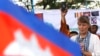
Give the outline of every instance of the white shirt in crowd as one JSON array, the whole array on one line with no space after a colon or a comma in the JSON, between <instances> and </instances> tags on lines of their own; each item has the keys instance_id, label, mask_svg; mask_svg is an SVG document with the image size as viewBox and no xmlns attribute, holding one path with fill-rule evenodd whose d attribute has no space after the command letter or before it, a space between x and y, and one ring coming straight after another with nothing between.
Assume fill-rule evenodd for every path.
<instances>
[{"instance_id":1,"label":"white shirt in crowd","mask_svg":"<svg viewBox=\"0 0 100 56\"><path fill-rule=\"evenodd\" d=\"M93 53L92 54L92 56L100 56L100 41L98 36L93 34L91 34L89 44L89 52ZM71 39L72 41L76 41L77 37L77 34L76 36L72 36Z\"/></svg>"}]
</instances>

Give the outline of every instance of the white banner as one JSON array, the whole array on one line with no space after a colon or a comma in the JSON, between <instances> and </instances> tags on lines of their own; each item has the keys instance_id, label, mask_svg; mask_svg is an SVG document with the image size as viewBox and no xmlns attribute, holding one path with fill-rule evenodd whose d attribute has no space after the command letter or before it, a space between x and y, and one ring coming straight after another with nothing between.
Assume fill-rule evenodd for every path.
<instances>
[{"instance_id":1,"label":"white banner","mask_svg":"<svg viewBox=\"0 0 100 56\"><path fill-rule=\"evenodd\" d=\"M95 24L99 26L98 34L99 32L100 34L100 9L96 9L90 10L91 9L81 10L72 10L70 9L67 14L66 17L67 24L69 25L71 31L78 31L77 20L80 16L85 15L90 17L90 21L92 25ZM35 13L41 13L39 12L43 13L43 18L44 22L51 24L55 29L59 30L60 26L61 17L60 12L60 10L35 10Z\"/></svg>"}]
</instances>

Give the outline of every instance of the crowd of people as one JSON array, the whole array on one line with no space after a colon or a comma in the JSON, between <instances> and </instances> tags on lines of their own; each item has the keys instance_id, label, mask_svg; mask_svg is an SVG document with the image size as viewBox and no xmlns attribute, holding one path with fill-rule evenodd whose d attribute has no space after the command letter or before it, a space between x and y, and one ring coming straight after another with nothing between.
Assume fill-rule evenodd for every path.
<instances>
[{"instance_id":1,"label":"crowd of people","mask_svg":"<svg viewBox=\"0 0 100 56\"><path fill-rule=\"evenodd\" d=\"M63 12L61 9L61 23L60 32L61 32L67 36L69 36L71 40L79 44L81 49L82 55L85 56L100 56L100 36L96 34L98 30L98 26L96 25L91 25L89 19L89 17L87 16L81 16L78 20L77 25L78 23L78 27L79 33L75 31L71 31L70 33L69 26L67 23L67 19L65 17L67 13L68 9L67 5L66 8Z\"/></svg>"}]
</instances>

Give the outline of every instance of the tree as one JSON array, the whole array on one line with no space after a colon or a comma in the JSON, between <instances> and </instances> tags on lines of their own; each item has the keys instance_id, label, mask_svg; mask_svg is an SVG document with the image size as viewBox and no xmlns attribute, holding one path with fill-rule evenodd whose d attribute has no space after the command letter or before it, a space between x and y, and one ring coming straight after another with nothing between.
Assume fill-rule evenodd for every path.
<instances>
[{"instance_id":1,"label":"tree","mask_svg":"<svg viewBox=\"0 0 100 56\"><path fill-rule=\"evenodd\" d=\"M41 5L39 6L43 5L43 9L46 9L47 5L51 6L49 7L53 9L54 9L56 5L56 0L44 0L41 2L36 4L39 5Z\"/></svg>"},{"instance_id":2,"label":"tree","mask_svg":"<svg viewBox=\"0 0 100 56\"><path fill-rule=\"evenodd\" d=\"M56 9L60 8L61 2L55 2L58 0L44 0L41 2L36 4L44 7L42 8L45 9L46 9L47 5L49 5L51 7L47 9ZM84 4L86 0L65 0L65 1L68 5L69 8L71 8L73 4L82 3Z\"/></svg>"}]
</instances>

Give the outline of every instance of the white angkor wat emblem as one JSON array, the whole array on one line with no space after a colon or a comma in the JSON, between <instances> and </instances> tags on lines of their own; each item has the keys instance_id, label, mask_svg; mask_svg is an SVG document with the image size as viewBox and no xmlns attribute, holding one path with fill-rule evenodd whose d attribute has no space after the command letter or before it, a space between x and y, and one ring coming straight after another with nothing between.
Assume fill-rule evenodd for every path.
<instances>
[{"instance_id":1,"label":"white angkor wat emblem","mask_svg":"<svg viewBox=\"0 0 100 56\"><path fill-rule=\"evenodd\" d=\"M4 55L16 55L29 56L53 56L51 52L49 47L48 46L44 49L46 50L42 50L40 46L39 45L37 38L35 34L33 34L30 36L30 40L25 39L25 37L20 29L16 31L15 30L14 37L15 35L15 40L10 43L7 47L4 52Z\"/></svg>"}]
</instances>

